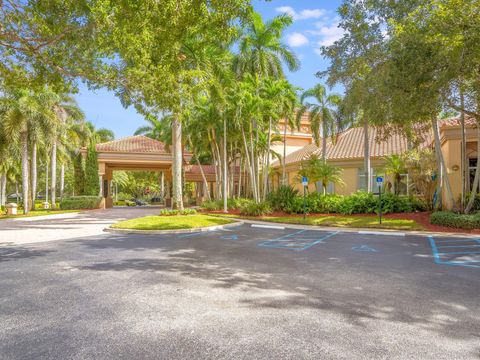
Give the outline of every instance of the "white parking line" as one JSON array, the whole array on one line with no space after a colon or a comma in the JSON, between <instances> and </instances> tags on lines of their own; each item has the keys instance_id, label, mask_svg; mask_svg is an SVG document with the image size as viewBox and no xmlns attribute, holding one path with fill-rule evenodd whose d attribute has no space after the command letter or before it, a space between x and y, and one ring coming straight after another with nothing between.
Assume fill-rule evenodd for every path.
<instances>
[{"instance_id":1,"label":"white parking line","mask_svg":"<svg viewBox=\"0 0 480 360\"><path fill-rule=\"evenodd\" d=\"M251 227L258 228L276 229L283 230L286 228L282 226L265 225L257 224L252 224Z\"/></svg>"},{"instance_id":2,"label":"white parking line","mask_svg":"<svg viewBox=\"0 0 480 360\"><path fill-rule=\"evenodd\" d=\"M377 231L379 232L373 231L358 231L358 234L367 235L374 235L393 236L398 236L405 237L405 233L397 232L385 232Z\"/></svg>"}]
</instances>

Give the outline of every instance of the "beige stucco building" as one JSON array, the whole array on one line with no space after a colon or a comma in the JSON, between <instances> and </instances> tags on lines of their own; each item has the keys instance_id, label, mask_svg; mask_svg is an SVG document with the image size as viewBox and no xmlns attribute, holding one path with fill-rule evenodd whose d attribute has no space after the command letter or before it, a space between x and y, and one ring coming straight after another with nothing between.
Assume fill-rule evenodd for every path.
<instances>
[{"instance_id":1,"label":"beige stucco building","mask_svg":"<svg viewBox=\"0 0 480 360\"><path fill-rule=\"evenodd\" d=\"M352 128L338 134L334 142L330 138L327 143L326 159L329 164L339 167L342 171L343 185L329 185L328 192L347 195L357 191L366 189L366 181L364 173L364 129L360 128ZM452 191L455 199L460 197L462 185L461 166L461 135L459 118L451 118L440 121L439 127L440 131L441 149L446 163L447 173L452 187ZM385 157L394 154L400 154L408 150L408 140L404 135L395 133L389 135L381 134L378 128L370 127L368 131L371 158L372 178L377 174L382 175L382 169L385 164ZM290 153L285 157L287 179L289 184L302 191L302 187L298 175L302 162L314 154L321 156L321 149L312 142ZM470 187L473 180L473 175L476 167L477 155L477 140L478 135L474 119L467 117L466 122L467 151L466 157L470 175L467 179ZM282 163L278 161L273 164L272 186L276 187L280 185L282 176ZM421 135L422 140L418 146L434 148L433 134L429 131L423 131ZM408 194L409 184L408 174L403 174L402 179L403 192ZM451 208L452 204L448 200L447 194L442 194L445 208ZM309 184L309 191L316 191L316 184ZM373 178L371 183L376 184Z\"/></svg>"},{"instance_id":2,"label":"beige stucco building","mask_svg":"<svg viewBox=\"0 0 480 360\"><path fill-rule=\"evenodd\" d=\"M133 136L97 145L99 174L101 185L101 193L104 199L102 206L107 207L113 206L111 191L111 184L114 170L134 170L157 171L161 173L162 188L166 189L165 194L168 205L170 196L168 189L171 179L172 157L162 142L143 136ZM366 188L366 181L364 173L364 128L351 128L338 134L334 141L328 138L326 155L327 163L341 168L344 185L329 184L328 192L347 195ZM285 137L286 151L285 161L288 184L302 190L298 175L302 162L314 154L321 156L321 149L314 144L308 117L304 116L299 130L285 129L285 122L281 120L275 133L281 138ZM461 138L460 123L458 117L440 121L441 149L446 162L447 172L455 199L460 198L462 183L461 168ZM373 126L368 129L373 184L375 175L383 175L382 171L386 156L406 152L409 146L407 138L399 133L386 134ZM471 183L476 166L477 154L477 132L475 120L468 118L466 122L467 126L467 151L465 155L471 176L466 180ZM200 169L197 165L188 164L192 154L184 152L184 171L185 181L195 183L198 202L202 201L206 191ZM203 165L202 169L207 180L210 193L214 196L217 190L215 168L211 165ZM274 189L280 185L282 176L282 162L276 160L272 165L271 185ZM435 147L431 131L422 131L419 147ZM401 192L408 193L410 184L408 174L403 174L401 184ZM282 156L284 151L284 141L272 144L273 150ZM231 179L232 187L237 188L240 176L239 171L235 171ZM447 209L453 206L448 201L447 195L443 193L444 205ZM309 192L316 191L316 184L309 184Z\"/></svg>"}]
</instances>

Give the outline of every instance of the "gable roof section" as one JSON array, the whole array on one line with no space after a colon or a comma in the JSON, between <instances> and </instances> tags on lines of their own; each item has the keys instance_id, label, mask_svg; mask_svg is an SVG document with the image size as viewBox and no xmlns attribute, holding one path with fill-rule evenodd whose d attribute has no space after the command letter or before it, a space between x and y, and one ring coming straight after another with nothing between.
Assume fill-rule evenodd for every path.
<instances>
[{"instance_id":1,"label":"gable roof section","mask_svg":"<svg viewBox=\"0 0 480 360\"><path fill-rule=\"evenodd\" d=\"M96 144L96 148L97 152L109 152L132 153L146 153L167 154L164 143L154 139L152 139L142 135L132 136L126 137L121 139L103 143Z\"/></svg>"},{"instance_id":2,"label":"gable roof section","mask_svg":"<svg viewBox=\"0 0 480 360\"><path fill-rule=\"evenodd\" d=\"M328 141L326 158L330 161L364 159L364 130L362 126L356 128L351 128L339 134L335 142ZM372 159L405 152L408 148L408 143L407 139L404 135L396 133L392 134L387 138L380 138L380 132L378 128L369 127L369 138L370 152ZM286 156L286 165L300 162L308 158L311 154L315 154L321 157L322 149L314 144L310 144ZM419 147L424 147L429 146L432 142L432 135L428 132L424 132L422 141ZM277 167L281 165L281 162L277 161L271 165Z\"/></svg>"}]
</instances>

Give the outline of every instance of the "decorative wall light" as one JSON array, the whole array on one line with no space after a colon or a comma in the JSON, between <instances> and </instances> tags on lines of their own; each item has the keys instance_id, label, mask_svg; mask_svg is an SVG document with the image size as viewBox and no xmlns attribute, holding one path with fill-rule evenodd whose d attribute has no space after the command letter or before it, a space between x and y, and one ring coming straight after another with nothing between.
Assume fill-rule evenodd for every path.
<instances>
[{"instance_id":1,"label":"decorative wall light","mask_svg":"<svg viewBox=\"0 0 480 360\"><path fill-rule=\"evenodd\" d=\"M460 169L459 165L453 165L452 168L453 171L458 171Z\"/></svg>"}]
</instances>

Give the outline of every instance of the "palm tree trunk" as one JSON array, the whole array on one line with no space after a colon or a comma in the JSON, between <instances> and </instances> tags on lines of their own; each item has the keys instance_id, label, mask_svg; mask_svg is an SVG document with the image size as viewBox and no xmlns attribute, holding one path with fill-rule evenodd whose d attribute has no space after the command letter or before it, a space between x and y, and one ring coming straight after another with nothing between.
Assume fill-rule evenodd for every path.
<instances>
[{"instance_id":1,"label":"palm tree trunk","mask_svg":"<svg viewBox=\"0 0 480 360\"><path fill-rule=\"evenodd\" d=\"M63 163L61 163L60 178L60 199L63 199L64 192L65 178L65 164Z\"/></svg>"},{"instance_id":2,"label":"palm tree trunk","mask_svg":"<svg viewBox=\"0 0 480 360\"><path fill-rule=\"evenodd\" d=\"M369 124L367 119L364 119L363 125L364 135L364 162L366 182L367 192L371 192L372 191L371 180L371 161L370 156L369 135Z\"/></svg>"},{"instance_id":3,"label":"palm tree trunk","mask_svg":"<svg viewBox=\"0 0 480 360\"><path fill-rule=\"evenodd\" d=\"M270 116L269 119L269 126L267 144L267 149L266 164L265 169L263 173L264 174L263 195L263 201L267 200L266 199L268 188L268 174L270 166L271 137L272 127L272 120Z\"/></svg>"},{"instance_id":4,"label":"palm tree trunk","mask_svg":"<svg viewBox=\"0 0 480 360\"><path fill-rule=\"evenodd\" d=\"M471 210L474 204L476 195L478 191L480 179L480 124L477 123L477 162L474 180L472 190L469 201L465 209L465 213L468 214Z\"/></svg>"},{"instance_id":5,"label":"palm tree trunk","mask_svg":"<svg viewBox=\"0 0 480 360\"><path fill-rule=\"evenodd\" d=\"M325 126L326 128L325 122L322 122L322 160L324 164L326 161L326 150L327 144L326 131Z\"/></svg>"},{"instance_id":6,"label":"palm tree trunk","mask_svg":"<svg viewBox=\"0 0 480 360\"><path fill-rule=\"evenodd\" d=\"M227 126L226 117L224 117L223 125L223 129L224 133L223 136L223 211L224 213L228 213L228 203L227 180L228 182L227 175Z\"/></svg>"},{"instance_id":7,"label":"palm tree trunk","mask_svg":"<svg viewBox=\"0 0 480 360\"><path fill-rule=\"evenodd\" d=\"M162 200L163 202L165 198L165 178L164 173L162 170L160 173L160 196Z\"/></svg>"},{"instance_id":8,"label":"palm tree trunk","mask_svg":"<svg viewBox=\"0 0 480 360\"><path fill-rule=\"evenodd\" d=\"M37 188L37 145L36 141L33 141L32 145L31 166L31 192L32 196L31 197L32 199L31 210L35 210L35 204Z\"/></svg>"},{"instance_id":9,"label":"palm tree trunk","mask_svg":"<svg viewBox=\"0 0 480 360\"><path fill-rule=\"evenodd\" d=\"M463 110L465 105L464 104L464 96L463 87L460 87L460 105L462 110L460 115L461 135L461 160L460 164L461 170L461 198L460 202L461 210L464 211L465 209L465 197L468 191L467 188L467 175L468 167L466 163L466 141L465 118L465 114Z\"/></svg>"},{"instance_id":10,"label":"palm tree trunk","mask_svg":"<svg viewBox=\"0 0 480 360\"><path fill-rule=\"evenodd\" d=\"M244 144L246 161L246 165L249 170L250 180L250 186L252 191L252 195L255 200L256 200L256 196L254 184L255 184L254 174L253 171L254 171L252 162L250 158L249 149L247 143L246 137L243 127L242 129L242 136Z\"/></svg>"},{"instance_id":11,"label":"palm tree trunk","mask_svg":"<svg viewBox=\"0 0 480 360\"><path fill-rule=\"evenodd\" d=\"M1 197L0 206L5 206L6 202L6 195L7 177L6 172L4 172L1 176L0 181L1 179L0 195Z\"/></svg>"},{"instance_id":12,"label":"palm tree trunk","mask_svg":"<svg viewBox=\"0 0 480 360\"><path fill-rule=\"evenodd\" d=\"M441 185L445 185L447 193L447 197L448 197L453 207L455 207L455 202L451 188L450 181L448 177L447 171L441 147L440 137L438 125L436 116L432 116L432 127L434 135L435 146L438 160L438 165L440 169L441 173L441 180L440 178Z\"/></svg>"},{"instance_id":13,"label":"palm tree trunk","mask_svg":"<svg viewBox=\"0 0 480 360\"><path fill-rule=\"evenodd\" d=\"M19 196L18 182L16 179L15 183L15 187L16 201L17 205L19 204L19 200L18 202Z\"/></svg>"},{"instance_id":14,"label":"palm tree trunk","mask_svg":"<svg viewBox=\"0 0 480 360\"><path fill-rule=\"evenodd\" d=\"M287 127L287 123L285 119L284 127L283 142L284 142L283 149L282 169L282 185L287 185L286 172L286 141Z\"/></svg>"},{"instance_id":15,"label":"palm tree trunk","mask_svg":"<svg viewBox=\"0 0 480 360\"><path fill-rule=\"evenodd\" d=\"M203 168L200 162L199 161L197 156L195 156L195 159L199 167L203 182L206 193L207 200L211 200L209 189L208 182L205 175Z\"/></svg>"},{"instance_id":16,"label":"palm tree trunk","mask_svg":"<svg viewBox=\"0 0 480 360\"><path fill-rule=\"evenodd\" d=\"M182 126L179 120L177 115L174 115L172 122L172 141L173 145L172 148L173 152L172 175L173 190L172 203L172 209L176 209L183 210L182 185Z\"/></svg>"},{"instance_id":17,"label":"palm tree trunk","mask_svg":"<svg viewBox=\"0 0 480 360\"><path fill-rule=\"evenodd\" d=\"M253 194L255 202L259 202L259 190L258 183L257 162L257 157L255 157L254 151L253 140L253 136L251 132L250 137L250 158L251 162L252 182L252 186Z\"/></svg>"},{"instance_id":18,"label":"palm tree trunk","mask_svg":"<svg viewBox=\"0 0 480 360\"><path fill-rule=\"evenodd\" d=\"M52 146L51 159L51 191L50 189L51 195L51 201L52 203L51 208L54 209L56 208L56 179L57 157L57 143L56 138L53 142Z\"/></svg>"},{"instance_id":19,"label":"palm tree trunk","mask_svg":"<svg viewBox=\"0 0 480 360\"><path fill-rule=\"evenodd\" d=\"M28 157L28 131L22 131L20 135L21 139L21 149L22 153L21 157L22 163L22 182L23 202L24 214L28 214L29 210L28 198L29 194L29 180Z\"/></svg>"},{"instance_id":20,"label":"palm tree trunk","mask_svg":"<svg viewBox=\"0 0 480 360\"><path fill-rule=\"evenodd\" d=\"M237 198L240 198L241 196L242 178L242 160L241 153L239 153L239 168L238 183L237 194Z\"/></svg>"}]
</instances>

